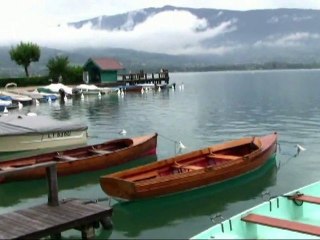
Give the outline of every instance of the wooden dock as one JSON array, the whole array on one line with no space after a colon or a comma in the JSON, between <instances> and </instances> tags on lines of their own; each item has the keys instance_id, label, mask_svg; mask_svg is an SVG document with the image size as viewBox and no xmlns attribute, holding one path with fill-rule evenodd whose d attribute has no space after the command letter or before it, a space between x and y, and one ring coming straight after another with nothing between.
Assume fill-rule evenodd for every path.
<instances>
[{"instance_id":1,"label":"wooden dock","mask_svg":"<svg viewBox=\"0 0 320 240\"><path fill-rule=\"evenodd\" d=\"M128 85L133 85L147 83L158 84L162 84L162 82L166 83L167 85L169 82L169 75L168 70L164 69L163 70L163 71L156 73L146 73L143 71L142 70L138 73L123 74L119 75L118 76L117 82L122 84L123 85L130 84Z\"/></svg>"},{"instance_id":2,"label":"wooden dock","mask_svg":"<svg viewBox=\"0 0 320 240\"><path fill-rule=\"evenodd\" d=\"M52 162L48 163L44 163L31 166L22 167L17 169L12 169L0 172L0 177L5 175L12 174L32 168L46 167L47 177L49 186L48 199L48 203L39 205L25 209L18 210L13 212L0 215L0 239L37 239L48 236L54 237L56 239L61 237L61 232L72 229L76 229L81 231L82 239L87 239L94 238L94 229L99 227L100 223L104 228L108 229L112 227L111 220L112 208L97 203L92 201L86 201L78 199L70 199L59 201L58 198L58 191L56 167L56 163Z\"/></svg>"}]
</instances>

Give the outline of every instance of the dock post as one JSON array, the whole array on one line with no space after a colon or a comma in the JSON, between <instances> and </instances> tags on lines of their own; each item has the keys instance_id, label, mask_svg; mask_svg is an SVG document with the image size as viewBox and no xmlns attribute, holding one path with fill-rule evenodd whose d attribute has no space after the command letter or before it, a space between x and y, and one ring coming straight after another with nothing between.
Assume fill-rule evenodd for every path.
<instances>
[{"instance_id":1,"label":"dock post","mask_svg":"<svg viewBox=\"0 0 320 240\"><path fill-rule=\"evenodd\" d=\"M109 230L113 228L113 224L111 219L112 218L107 216L102 218L101 217L100 222L102 226L105 230Z\"/></svg>"},{"instance_id":2,"label":"dock post","mask_svg":"<svg viewBox=\"0 0 320 240\"><path fill-rule=\"evenodd\" d=\"M61 233L55 233L57 234L52 234L50 235L50 239L53 239L58 240L62 238L62 237Z\"/></svg>"},{"instance_id":3,"label":"dock post","mask_svg":"<svg viewBox=\"0 0 320 240\"><path fill-rule=\"evenodd\" d=\"M53 165L46 167L46 169L48 184L49 189L48 196L48 205L51 206L59 206L58 191L57 174L56 165Z\"/></svg>"},{"instance_id":4,"label":"dock post","mask_svg":"<svg viewBox=\"0 0 320 240\"><path fill-rule=\"evenodd\" d=\"M94 239L95 237L95 231L93 226L83 226L81 230L82 239Z\"/></svg>"}]
</instances>

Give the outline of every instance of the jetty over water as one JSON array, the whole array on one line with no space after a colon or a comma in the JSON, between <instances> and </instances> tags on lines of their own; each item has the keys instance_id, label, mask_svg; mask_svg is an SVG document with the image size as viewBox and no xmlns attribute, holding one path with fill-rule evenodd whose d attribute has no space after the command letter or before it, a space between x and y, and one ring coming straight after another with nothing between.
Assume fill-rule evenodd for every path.
<instances>
[{"instance_id":1,"label":"jetty over water","mask_svg":"<svg viewBox=\"0 0 320 240\"><path fill-rule=\"evenodd\" d=\"M156 85L161 84L169 84L169 75L168 70L163 69L159 72L153 73L145 73L142 69L139 73L135 73L121 74L117 75L117 81L113 82L105 83L99 83L95 85L102 86L126 86L130 85L147 84L152 84Z\"/></svg>"},{"instance_id":2,"label":"jetty over water","mask_svg":"<svg viewBox=\"0 0 320 240\"><path fill-rule=\"evenodd\" d=\"M78 199L70 199L59 201L58 196L58 191L56 165L55 161L47 163L42 163L35 165L6 170L0 172L0 177L11 174L15 174L21 171L25 171L36 168L46 168L48 184L49 186L48 199L48 203L35 206L27 209L23 209L0 215L0 239L37 239L48 236L55 239L61 238L61 232L72 229L80 230L81 232L82 239L90 239L94 238L94 229L99 227L100 222L104 228L108 229L112 227L111 220L112 208L99 204L94 201L86 201Z\"/></svg>"}]
</instances>

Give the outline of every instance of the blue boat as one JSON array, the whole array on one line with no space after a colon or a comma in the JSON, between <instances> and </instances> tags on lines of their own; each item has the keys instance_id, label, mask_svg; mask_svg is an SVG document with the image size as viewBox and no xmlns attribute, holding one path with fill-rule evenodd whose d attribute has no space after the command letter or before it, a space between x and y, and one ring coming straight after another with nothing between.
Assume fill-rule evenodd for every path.
<instances>
[{"instance_id":1,"label":"blue boat","mask_svg":"<svg viewBox=\"0 0 320 240\"><path fill-rule=\"evenodd\" d=\"M191 239L320 239L320 217L319 213L320 195L320 181L271 199L232 217L192 237Z\"/></svg>"},{"instance_id":2,"label":"blue boat","mask_svg":"<svg viewBox=\"0 0 320 240\"><path fill-rule=\"evenodd\" d=\"M12 98L10 96L6 96L2 95L4 96L0 96L0 112L2 112L6 109L11 109L18 108L18 104L16 104L12 103Z\"/></svg>"}]
</instances>

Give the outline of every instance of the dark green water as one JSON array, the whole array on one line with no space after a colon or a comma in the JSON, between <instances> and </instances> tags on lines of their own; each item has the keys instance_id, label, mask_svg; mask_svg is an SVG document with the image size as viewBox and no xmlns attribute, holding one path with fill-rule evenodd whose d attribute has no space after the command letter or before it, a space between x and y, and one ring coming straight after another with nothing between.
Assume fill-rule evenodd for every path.
<instances>
[{"instance_id":1,"label":"dark green water","mask_svg":"<svg viewBox=\"0 0 320 240\"><path fill-rule=\"evenodd\" d=\"M255 205L263 201L262 193L268 191L273 195L278 195L318 180L318 161L320 137L319 131L320 119L320 77L320 71L262 71L258 72L182 73L172 73L169 81L184 85L184 90L180 89L142 94L127 94L122 98L115 95L106 95L100 99L93 97L87 98L83 101L79 100L69 101L63 105L55 104L23 109L22 112L32 111L65 121L75 118L84 120L89 126L89 144L121 137L118 133L122 128L127 130L127 136L135 136L155 132L159 132L157 156L149 157L112 169L59 178L59 198L73 197L89 199L102 199L106 197L98 183L99 176L121 169L165 158L175 154L175 145L171 140L181 140L187 147L184 152L243 136L262 135L275 131L279 133L280 150L275 158L280 167L268 166L257 173L217 187L212 186L172 196L130 203L110 202L114 209L113 223L114 227L112 231L97 230L97 238L166 239L175 239L188 238L212 225L210 216L219 213L226 218ZM46 180L29 181L0 185L0 212L3 213L45 202L47 201ZM303 145L307 150L295 158L291 158L296 152L295 144ZM80 234L76 230L63 233L64 238L79 238ZM102 204L109 204L105 200Z\"/></svg>"}]
</instances>

